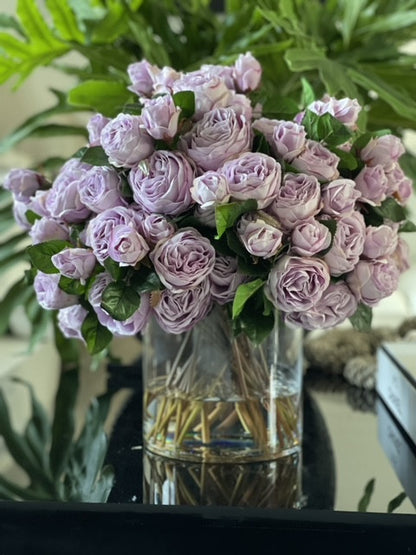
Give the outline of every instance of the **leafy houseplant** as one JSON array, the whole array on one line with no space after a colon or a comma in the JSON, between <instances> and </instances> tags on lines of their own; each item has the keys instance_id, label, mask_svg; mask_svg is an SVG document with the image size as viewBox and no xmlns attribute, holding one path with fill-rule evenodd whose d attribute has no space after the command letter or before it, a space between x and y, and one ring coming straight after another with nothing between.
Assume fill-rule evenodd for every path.
<instances>
[{"instance_id":1,"label":"leafy houseplant","mask_svg":"<svg viewBox=\"0 0 416 555\"><path fill-rule=\"evenodd\" d=\"M259 103L262 66L250 53L240 55L233 65L205 64L193 72L180 72L168 66L159 67L144 60L128 65L129 89L137 97L112 118L99 113L89 119L89 143L65 163L52 183L34 170L11 170L3 185L13 194L15 220L30 233L34 245L27 249L33 266L30 273L39 304L45 309L58 310L57 323L64 336L83 340L92 354L101 353L113 335L132 335L145 330L152 317L164 334L180 338L172 354L153 331L154 342L147 342L146 363L150 380L145 395L145 437L149 447L164 455L218 459L238 450L238 457L272 458L295 449L299 442L299 367L294 336L283 331L294 327L309 329L333 327L348 318L361 330L371 323L371 308L396 289L400 273L408 267L406 245L398 233L414 229L403 209L413 190L398 161L405 151L400 139L388 132L362 132L358 124L361 107L356 99L337 99L326 94L317 101L308 82L304 80L302 110L295 104L290 119L278 119ZM210 353L206 342L212 340L215 352Z\"/></svg>"}]
</instances>

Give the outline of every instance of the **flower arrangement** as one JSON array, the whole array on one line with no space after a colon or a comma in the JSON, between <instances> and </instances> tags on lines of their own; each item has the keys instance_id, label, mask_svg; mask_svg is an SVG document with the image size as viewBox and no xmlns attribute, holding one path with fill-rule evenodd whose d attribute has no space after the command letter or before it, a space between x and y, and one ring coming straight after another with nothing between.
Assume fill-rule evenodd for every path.
<instances>
[{"instance_id":1,"label":"flower arrangement","mask_svg":"<svg viewBox=\"0 0 416 555\"><path fill-rule=\"evenodd\" d=\"M286 323L308 329L333 327L348 318L361 329L371 322L371 308L396 289L400 275L408 266L407 247L399 232L413 230L404 209L413 187L398 163L404 149L400 140L388 132L366 133L359 130L357 122L361 107L355 99L329 97L316 100L309 85L304 81L303 104L294 120L273 119L255 99L263 68L249 52L238 56L233 66L203 65L199 70L183 73L168 67L160 68L144 60L129 65L130 90L137 95L137 102L128 105L112 119L96 113L88 122L89 144L66 162L52 183L33 170L11 170L3 186L13 193L15 219L29 234L34 244L27 249L34 269L30 273L39 304L47 310L58 310L58 325L65 336L83 339L92 354L102 351L114 335L133 335L143 330L152 314L165 332L176 334L189 330L208 315L214 304L226 305L236 334L243 332L253 341L262 342L274 325L274 308L282 312Z\"/></svg>"}]
</instances>

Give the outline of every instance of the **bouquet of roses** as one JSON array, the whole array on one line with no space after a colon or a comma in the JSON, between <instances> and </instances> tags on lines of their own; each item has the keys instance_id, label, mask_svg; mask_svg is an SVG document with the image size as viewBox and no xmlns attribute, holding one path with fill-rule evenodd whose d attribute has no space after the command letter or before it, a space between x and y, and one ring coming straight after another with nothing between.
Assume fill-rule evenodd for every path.
<instances>
[{"instance_id":1,"label":"bouquet of roses","mask_svg":"<svg viewBox=\"0 0 416 555\"><path fill-rule=\"evenodd\" d=\"M58 311L58 324L65 336L83 339L92 353L103 350L113 335L135 335L143 329L152 314L163 330L174 334L189 330L208 315L215 303L227 306L236 334L243 332L258 343L272 330L275 308L280 310L288 324L310 329L334 326L348 318L360 329L371 320L371 308L397 288L399 276L409 265L406 245L399 233L413 229L404 209L413 187L398 163L404 149L399 139L388 132L375 134L360 132L357 123L361 108L356 99L326 97L315 101L311 89L304 82L304 102L293 119L277 119L262 108L260 93L261 65L249 53L238 57L233 66L204 65L198 70L182 74L169 67L159 68L144 61L131 64L127 70L138 102L124 106L112 120L98 113L88 123L89 143L64 165L52 183L34 170L11 170L3 185L13 193L16 221L28 231L34 245L27 249L33 266L31 274L40 306Z\"/></svg>"}]
</instances>

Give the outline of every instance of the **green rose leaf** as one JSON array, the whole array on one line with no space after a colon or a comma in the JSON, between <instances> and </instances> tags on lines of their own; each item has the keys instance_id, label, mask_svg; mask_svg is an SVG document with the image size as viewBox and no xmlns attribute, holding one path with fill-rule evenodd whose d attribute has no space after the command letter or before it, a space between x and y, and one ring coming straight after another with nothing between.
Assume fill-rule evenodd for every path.
<instances>
[{"instance_id":1,"label":"green rose leaf","mask_svg":"<svg viewBox=\"0 0 416 555\"><path fill-rule=\"evenodd\" d=\"M109 313L115 320L124 321L128 319L140 306L140 296L133 287L123 282L113 282L107 286L103 293L101 307Z\"/></svg>"},{"instance_id":2,"label":"green rose leaf","mask_svg":"<svg viewBox=\"0 0 416 555\"><path fill-rule=\"evenodd\" d=\"M86 317L82 325L81 330L82 335L86 342L88 350L90 354L97 354L107 347L112 338L112 334L105 326L101 325L95 313L91 311Z\"/></svg>"},{"instance_id":3,"label":"green rose leaf","mask_svg":"<svg viewBox=\"0 0 416 555\"><path fill-rule=\"evenodd\" d=\"M328 228L331 234L331 241L329 247L318 253L321 256L325 255L332 247L337 227L337 223L336 220L321 220L320 223L324 225L324 226Z\"/></svg>"},{"instance_id":4,"label":"green rose leaf","mask_svg":"<svg viewBox=\"0 0 416 555\"><path fill-rule=\"evenodd\" d=\"M350 321L354 328L359 331L363 332L367 332L371 330L372 313L372 309L368 306L360 303L354 315L350 317Z\"/></svg>"},{"instance_id":5,"label":"green rose leaf","mask_svg":"<svg viewBox=\"0 0 416 555\"><path fill-rule=\"evenodd\" d=\"M33 265L39 270L48 274L59 273L59 270L52 264L51 257L66 248L71 246L69 242L64 240L51 240L28 247L27 252Z\"/></svg>"},{"instance_id":6,"label":"green rose leaf","mask_svg":"<svg viewBox=\"0 0 416 555\"><path fill-rule=\"evenodd\" d=\"M390 197L383 201L379 207L374 207L374 211L381 216L394 222L400 222L406 219L406 212L403 206L402 206L393 198Z\"/></svg>"},{"instance_id":7,"label":"green rose leaf","mask_svg":"<svg viewBox=\"0 0 416 555\"><path fill-rule=\"evenodd\" d=\"M234 319L238 317L241 313L247 301L263 286L265 282L259 278L254 281L240 285L237 289L233 303L232 312L232 318Z\"/></svg>"},{"instance_id":8,"label":"green rose leaf","mask_svg":"<svg viewBox=\"0 0 416 555\"><path fill-rule=\"evenodd\" d=\"M257 200L250 199L241 203L230 203L217 206L215 210L215 215L217 231L217 238L220 238L227 229L233 226L237 219L242 215L247 212L253 211L257 209Z\"/></svg>"},{"instance_id":9,"label":"green rose leaf","mask_svg":"<svg viewBox=\"0 0 416 555\"><path fill-rule=\"evenodd\" d=\"M302 76L301 80L302 86L302 90L301 105L305 108L311 104L315 101L315 94L313 89L309 82L304 78Z\"/></svg>"},{"instance_id":10,"label":"green rose leaf","mask_svg":"<svg viewBox=\"0 0 416 555\"><path fill-rule=\"evenodd\" d=\"M255 132L253 144L253 151L262 153L267 155L271 155L271 149L269 144L267 140L263 134L255 130Z\"/></svg>"},{"instance_id":11,"label":"green rose leaf","mask_svg":"<svg viewBox=\"0 0 416 555\"><path fill-rule=\"evenodd\" d=\"M193 91L179 91L172 96L175 105L181 109L181 118L190 118L194 115L195 111L195 95Z\"/></svg>"},{"instance_id":12,"label":"green rose leaf","mask_svg":"<svg viewBox=\"0 0 416 555\"><path fill-rule=\"evenodd\" d=\"M399 232L415 232L416 230L416 224L409 220L406 220L400 227Z\"/></svg>"},{"instance_id":13,"label":"green rose leaf","mask_svg":"<svg viewBox=\"0 0 416 555\"><path fill-rule=\"evenodd\" d=\"M126 85L120 82L100 80L87 80L74 88L69 92L68 99L69 104L73 106L86 107L92 108L106 116L113 117L122 111L124 105L129 102L132 97L132 93L128 90Z\"/></svg>"},{"instance_id":14,"label":"green rose leaf","mask_svg":"<svg viewBox=\"0 0 416 555\"><path fill-rule=\"evenodd\" d=\"M352 134L350 130L333 116L328 113L321 115L316 114L310 110L306 110L305 116L302 121L302 125L304 126L309 138L318 141L323 141L329 146L336 146L344 143L349 140Z\"/></svg>"},{"instance_id":15,"label":"green rose leaf","mask_svg":"<svg viewBox=\"0 0 416 555\"><path fill-rule=\"evenodd\" d=\"M125 267L121 267L118 263L109 257L108 258L104 260L104 266L108 273L110 274L114 281L118 281L119 280L124 276L125 276L126 271Z\"/></svg>"},{"instance_id":16,"label":"green rose leaf","mask_svg":"<svg viewBox=\"0 0 416 555\"><path fill-rule=\"evenodd\" d=\"M34 224L36 220L41 219L41 216L31 210L27 210L25 213L25 216L29 223L32 225Z\"/></svg>"},{"instance_id":17,"label":"green rose leaf","mask_svg":"<svg viewBox=\"0 0 416 555\"><path fill-rule=\"evenodd\" d=\"M82 153L81 157L81 161L95 166L110 166L107 155L101 146L94 146L88 148Z\"/></svg>"},{"instance_id":18,"label":"green rose leaf","mask_svg":"<svg viewBox=\"0 0 416 555\"><path fill-rule=\"evenodd\" d=\"M132 285L137 293L142 293L161 290L165 288L164 287L159 278L155 272L152 271L147 274L143 272L138 273L137 272L132 281Z\"/></svg>"},{"instance_id":19,"label":"green rose leaf","mask_svg":"<svg viewBox=\"0 0 416 555\"><path fill-rule=\"evenodd\" d=\"M74 295L84 295L86 288L85 284L81 284L79 280L69 278L65 276L61 276L59 283L59 287L64 291L69 294Z\"/></svg>"}]
</instances>

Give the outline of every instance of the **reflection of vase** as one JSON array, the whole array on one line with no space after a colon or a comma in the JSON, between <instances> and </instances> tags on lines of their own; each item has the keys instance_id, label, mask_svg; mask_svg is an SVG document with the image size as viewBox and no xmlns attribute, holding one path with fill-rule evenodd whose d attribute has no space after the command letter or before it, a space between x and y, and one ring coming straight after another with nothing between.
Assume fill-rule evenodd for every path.
<instances>
[{"instance_id":1,"label":"reflection of vase","mask_svg":"<svg viewBox=\"0 0 416 555\"><path fill-rule=\"evenodd\" d=\"M234 506L276 509L281 508L301 508L301 459L299 451L273 461L239 464L197 463L171 460L145 451L143 455L143 487L144 503L161 505L224 506Z\"/></svg>"},{"instance_id":2,"label":"reflection of vase","mask_svg":"<svg viewBox=\"0 0 416 555\"><path fill-rule=\"evenodd\" d=\"M230 322L224 309L219 307L190 331L179 335L165 333L153 321L147 328L144 341L144 382L143 427L145 446L156 454L184 460L214 462L225 462L270 460L291 453L299 447L301 432L301 394L302 364L301 360L302 330L288 328L278 316L274 330L260 346L253 345L243 333L233 338Z\"/></svg>"}]
</instances>

